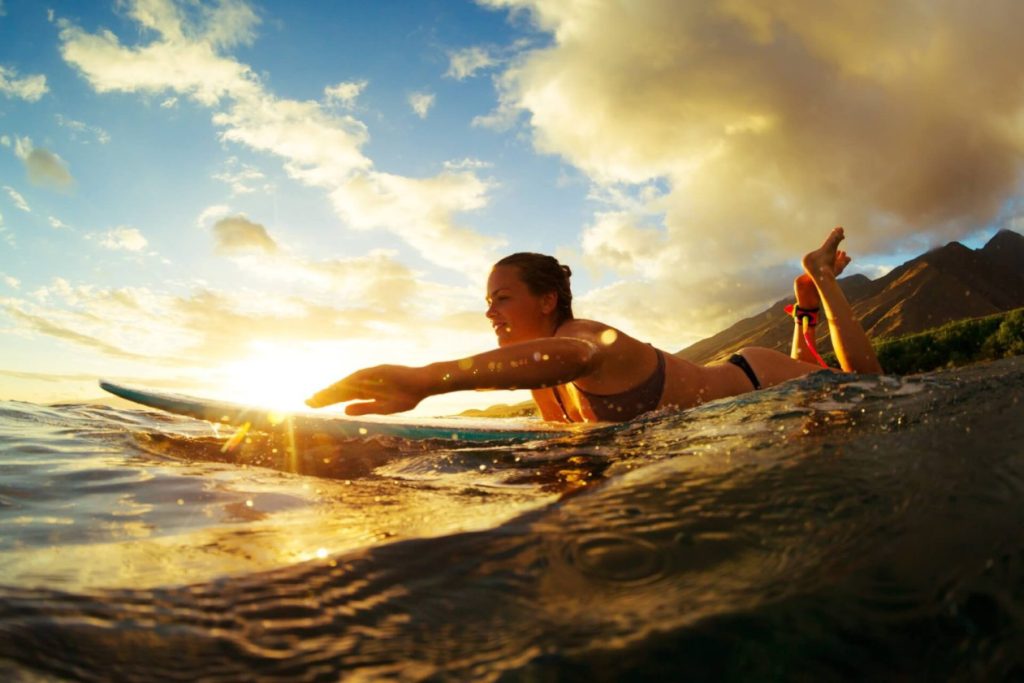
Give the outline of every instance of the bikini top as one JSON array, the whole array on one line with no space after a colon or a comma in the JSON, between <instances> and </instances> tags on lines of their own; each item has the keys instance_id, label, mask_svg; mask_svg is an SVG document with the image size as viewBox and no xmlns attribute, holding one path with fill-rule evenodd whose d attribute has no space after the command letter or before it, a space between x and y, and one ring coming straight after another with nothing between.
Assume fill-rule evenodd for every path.
<instances>
[{"instance_id":1,"label":"bikini top","mask_svg":"<svg viewBox=\"0 0 1024 683\"><path fill-rule=\"evenodd\" d=\"M641 414L655 409L659 406L665 383L666 373L666 362L662 351L657 349L657 367L649 377L638 385L625 391L614 394L604 395L587 392L574 383L572 384L580 394L586 398L598 420L619 422L629 420ZM568 419L568 413L556 388L554 396Z\"/></svg>"}]
</instances>

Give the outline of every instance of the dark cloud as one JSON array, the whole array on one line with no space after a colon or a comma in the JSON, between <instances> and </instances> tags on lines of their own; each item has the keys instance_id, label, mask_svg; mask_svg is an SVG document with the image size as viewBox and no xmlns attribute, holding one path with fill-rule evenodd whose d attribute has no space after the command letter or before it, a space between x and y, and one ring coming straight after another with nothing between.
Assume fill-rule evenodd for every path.
<instances>
[{"instance_id":1,"label":"dark cloud","mask_svg":"<svg viewBox=\"0 0 1024 683\"><path fill-rule=\"evenodd\" d=\"M212 226L218 252L226 254L233 254L257 251L272 254L278 251L278 247L263 225L251 221L242 214L221 219Z\"/></svg>"},{"instance_id":2,"label":"dark cloud","mask_svg":"<svg viewBox=\"0 0 1024 683\"><path fill-rule=\"evenodd\" d=\"M30 182L36 185L62 190L70 189L74 184L74 180L66 164L58 155L41 148L33 148L22 156Z\"/></svg>"}]
</instances>

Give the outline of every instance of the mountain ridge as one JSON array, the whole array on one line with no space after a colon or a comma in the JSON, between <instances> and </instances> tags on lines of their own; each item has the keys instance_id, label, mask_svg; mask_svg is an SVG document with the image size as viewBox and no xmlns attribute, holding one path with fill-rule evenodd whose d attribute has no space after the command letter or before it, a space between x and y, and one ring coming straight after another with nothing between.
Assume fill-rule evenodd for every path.
<instances>
[{"instance_id":1,"label":"mountain ridge","mask_svg":"<svg viewBox=\"0 0 1024 683\"><path fill-rule=\"evenodd\" d=\"M972 249L954 241L913 258L873 281L862 274L840 279L840 285L869 336L874 340L917 333L952 321L989 315L1024 306L1024 236L1009 230L1000 230L980 249ZM745 346L763 346L789 353L793 323L781 310L792 298L776 301L765 311L743 319L718 333L676 352L677 356L696 363L717 362ZM830 347L826 327L819 336L819 349Z\"/></svg>"}]
</instances>

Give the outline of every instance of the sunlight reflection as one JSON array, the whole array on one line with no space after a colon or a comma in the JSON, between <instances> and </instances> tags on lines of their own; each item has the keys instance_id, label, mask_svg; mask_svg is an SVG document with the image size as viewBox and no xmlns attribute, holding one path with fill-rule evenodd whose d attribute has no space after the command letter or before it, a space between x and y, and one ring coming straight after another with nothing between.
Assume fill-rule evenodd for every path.
<instances>
[{"instance_id":1,"label":"sunlight reflection","mask_svg":"<svg viewBox=\"0 0 1024 683\"><path fill-rule=\"evenodd\" d=\"M304 345L286 345L275 343L255 341L248 345L248 355L242 355L218 370L213 391L218 395L229 400L267 408L271 411L268 416L272 423L281 423L286 413L306 409L303 400L329 381L336 380L338 350L331 353ZM354 363L351 370L358 369Z\"/></svg>"},{"instance_id":2,"label":"sunlight reflection","mask_svg":"<svg viewBox=\"0 0 1024 683\"><path fill-rule=\"evenodd\" d=\"M237 447L245 438L248 433L251 426L251 422L246 422L237 428L234 434L228 439L220 449L223 454L231 451Z\"/></svg>"},{"instance_id":3,"label":"sunlight reflection","mask_svg":"<svg viewBox=\"0 0 1024 683\"><path fill-rule=\"evenodd\" d=\"M270 422L279 423L287 413L308 411L304 400L319 389L359 369L383 363L400 363L410 365L422 365L464 351L473 351L479 341L467 335L465 348L448 338L440 340L414 339L398 335L386 338L341 340L329 342L287 343L257 340L244 344L235 359L207 374L196 388L184 392L268 409ZM413 415L452 415L468 408L486 408L495 402L485 394L477 396L467 392L458 392L428 398L408 414ZM528 400L530 394L523 390L505 395L497 401L505 403ZM470 365L472 361L463 357L462 366Z\"/></svg>"}]
</instances>

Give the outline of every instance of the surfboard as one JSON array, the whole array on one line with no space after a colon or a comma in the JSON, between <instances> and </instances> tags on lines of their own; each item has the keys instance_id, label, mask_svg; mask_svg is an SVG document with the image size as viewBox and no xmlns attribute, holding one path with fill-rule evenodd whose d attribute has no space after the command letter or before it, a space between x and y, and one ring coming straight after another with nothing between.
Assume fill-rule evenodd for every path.
<instances>
[{"instance_id":1,"label":"surfboard","mask_svg":"<svg viewBox=\"0 0 1024 683\"><path fill-rule=\"evenodd\" d=\"M336 414L304 412L283 413L260 407L129 387L101 380L98 385L105 391L129 401L168 412L216 423L261 430L292 429L302 433L320 433L336 438L358 438L381 436L413 440L435 439L470 442L496 442L519 443L576 433L587 427L546 423L531 418L411 418L365 417L355 418Z\"/></svg>"}]
</instances>

